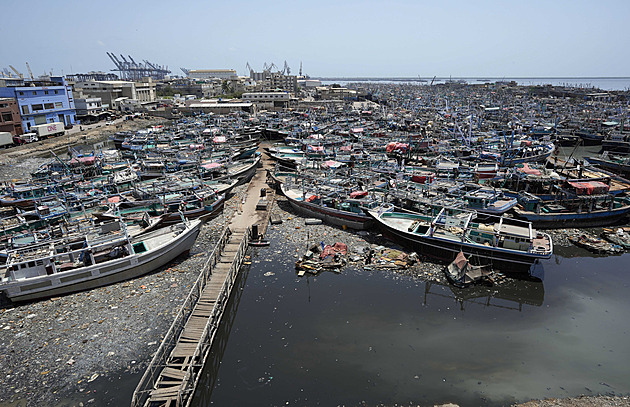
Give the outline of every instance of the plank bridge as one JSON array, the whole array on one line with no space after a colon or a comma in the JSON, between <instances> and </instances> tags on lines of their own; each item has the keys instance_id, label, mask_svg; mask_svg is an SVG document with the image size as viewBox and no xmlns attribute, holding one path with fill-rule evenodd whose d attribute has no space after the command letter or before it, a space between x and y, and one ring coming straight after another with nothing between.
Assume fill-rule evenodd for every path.
<instances>
[{"instance_id":1,"label":"plank bridge","mask_svg":"<svg viewBox=\"0 0 630 407\"><path fill-rule=\"evenodd\" d=\"M239 212L222 232L219 239L176 317L135 390L131 402L131 407L162 407L189 406L216 337L246 254L251 235L250 225L259 224L261 233L265 233L275 193L266 194L264 171L259 170L250 183L246 197L240 205ZM260 200L257 194L259 188L262 190ZM263 189L265 198L261 198Z\"/></svg>"}]
</instances>

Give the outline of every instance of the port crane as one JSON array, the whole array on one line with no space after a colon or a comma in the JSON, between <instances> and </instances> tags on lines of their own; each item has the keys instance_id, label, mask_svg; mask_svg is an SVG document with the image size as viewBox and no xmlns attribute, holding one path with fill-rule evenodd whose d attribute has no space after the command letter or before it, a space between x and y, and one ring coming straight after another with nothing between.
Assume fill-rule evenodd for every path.
<instances>
[{"instance_id":1,"label":"port crane","mask_svg":"<svg viewBox=\"0 0 630 407\"><path fill-rule=\"evenodd\" d=\"M34 77L30 67L28 63L29 62L26 62L26 66L29 73L30 79L33 80L34 80Z\"/></svg>"},{"instance_id":2,"label":"port crane","mask_svg":"<svg viewBox=\"0 0 630 407\"><path fill-rule=\"evenodd\" d=\"M8 66L14 71L12 72L15 72L17 76L21 79L23 79L23 73L22 75L19 71L18 72L16 68L11 65Z\"/></svg>"}]
</instances>

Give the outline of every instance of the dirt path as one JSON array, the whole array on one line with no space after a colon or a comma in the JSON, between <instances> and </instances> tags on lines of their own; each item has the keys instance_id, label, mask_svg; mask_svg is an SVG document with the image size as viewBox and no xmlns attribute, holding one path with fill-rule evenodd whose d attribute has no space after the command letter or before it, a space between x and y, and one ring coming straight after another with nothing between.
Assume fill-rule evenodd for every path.
<instances>
[{"instance_id":1,"label":"dirt path","mask_svg":"<svg viewBox=\"0 0 630 407\"><path fill-rule=\"evenodd\" d=\"M133 120L121 120L111 125L100 124L88 126L83 126L84 130L80 130L81 126L76 126L71 130L66 132L66 135L20 146L14 147L8 149L0 150L0 165L5 165L16 164L28 158L45 157L49 157L51 149L57 153L66 153L68 147L84 144L92 144L107 140L109 136L119 131L132 131L146 128L155 125L163 124L167 121L163 118L147 116L146 118L137 118Z\"/></svg>"}]
</instances>

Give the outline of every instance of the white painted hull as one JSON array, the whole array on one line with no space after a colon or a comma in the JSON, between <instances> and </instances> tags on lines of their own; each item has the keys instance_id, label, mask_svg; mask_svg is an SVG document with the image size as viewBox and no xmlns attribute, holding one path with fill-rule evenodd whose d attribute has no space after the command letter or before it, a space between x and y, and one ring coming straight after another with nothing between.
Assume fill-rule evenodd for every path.
<instances>
[{"instance_id":1,"label":"white painted hull","mask_svg":"<svg viewBox=\"0 0 630 407\"><path fill-rule=\"evenodd\" d=\"M148 273L167 264L182 254L190 250L200 232L201 220L190 221L190 227L174 238L152 249L139 253L89 266L49 275L36 277L4 284L1 289L12 302L28 301L57 296L90 289L134 278Z\"/></svg>"}]
</instances>

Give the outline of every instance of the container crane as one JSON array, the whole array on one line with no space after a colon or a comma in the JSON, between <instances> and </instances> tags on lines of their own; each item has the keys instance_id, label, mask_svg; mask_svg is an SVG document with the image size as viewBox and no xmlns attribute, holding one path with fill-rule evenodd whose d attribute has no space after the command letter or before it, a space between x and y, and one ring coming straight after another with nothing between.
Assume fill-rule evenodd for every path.
<instances>
[{"instance_id":1,"label":"container crane","mask_svg":"<svg viewBox=\"0 0 630 407\"><path fill-rule=\"evenodd\" d=\"M28 63L29 62L26 62L26 66L30 76L31 81L32 80L34 80L34 77L30 67Z\"/></svg>"},{"instance_id":2,"label":"container crane","mask_svg":"<svg viewBox=\"0 0 630 407\"><path fill-rule=\"evenodd\" d=\"M291 70L290 69L286 60L285 59L282 73L284 75L290 75Z\"/></svg>"},{"instance_id":3,"label":"container crane","mask_svg":"<svg viewBox=\"0 0 630 407\"><path fill-rule=\"evenodd\" d=\"M11 65L9 65L9 66L13 72L15 72L17 76L21 79L23 79L23 73L22 75L19 71L18 72L16 68Z\"/></svg>"}]
</instances>

